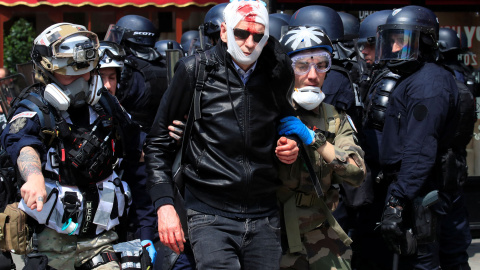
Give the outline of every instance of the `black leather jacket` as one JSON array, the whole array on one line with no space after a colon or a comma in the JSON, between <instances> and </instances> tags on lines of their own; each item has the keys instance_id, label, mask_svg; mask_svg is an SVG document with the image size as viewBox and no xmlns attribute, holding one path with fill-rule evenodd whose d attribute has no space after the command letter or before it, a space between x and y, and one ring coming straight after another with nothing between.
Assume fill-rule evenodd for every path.
<instances>
[{"instance_id":1,"label":"black leather jacket","mask_svg":"<svg viewBox=\"0 0 480 270\"><path fill-rule=\"evenodd\" d=\"M210 69L202 92L201 103L201 112L202 118L194 123L185 158L186 169L183 177L188 192L205 205L221 213L239 213L244 216L257 215L271 211L276 207L275 190L280 183L277 177L276 160L274 151L278 137L276 128L279 118L288 115L293 115L293 110L287 98L291 95L294 77L290 59L283 51L278 41L270 38L257 61L257 65L245 86L242 82L233 64L231 57L226 51L227 47L225 43L221 42L207 52L207 58L210 64L215 63ZM195 55L180 60L176 67L175 75L163 98L151 131L147 137L144 149L149 179L148 189L156 209L162 205L172 203L173 194L172 173L171 168L179 145L169 136L167 127L175 119L183 119L188 113L196 83ZM232 101L234 106L235 113L232 108Z\"/></svg>"}]
</instances>

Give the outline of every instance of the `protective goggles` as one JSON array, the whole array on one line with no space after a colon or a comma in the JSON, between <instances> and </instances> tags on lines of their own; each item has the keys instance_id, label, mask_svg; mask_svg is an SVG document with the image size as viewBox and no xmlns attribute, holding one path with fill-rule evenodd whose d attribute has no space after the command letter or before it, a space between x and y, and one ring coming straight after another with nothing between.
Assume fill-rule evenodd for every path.
<instances>
[{"instance_id":1,"label":"protective goggles","mask_svg":"<svg viewBox=\"0 0 480 270\"><path fill-rule=\"evenodd\" d=\"M79 63L94 60L96 57L97 51L99 47L99 41L97 36L95 33L87 31L80 31L64 37L56 41L51 45L53 57L58 58L73 58L75 62ZM72 51L65 52L61 52L62 48L60 47L65 43L69 43L69 39L75 38L76 36L80 36L85 37L89 39L82 42L76 43Z\"/></svg>"},{"instance_id":2,"label":"protective goggles","mask_svg":"<svg viewBox=\"0 0 480 270\"><path fill-rule=\"evenodd\" d=\"M314 67L317 72L324 73L330 69L331 65L331 55L327 52L317 52L319 53L307 54L292 57L292 66L296 75L303 75L307 74L310 70L312 66Z\"/></svg>"},{"instance_id":3,"label":"protective goggles","mask_svg":"<svg viewBox=\"0 0 480 270\"><path fill-rule=\"evenodd\" d=\"M253 41L257 43L259 43L262 38L263 38L264 34L262 33L253 33L243 29L236 28L234 29L233 30L234 36L239 39L243 40L247 39L251 34L253 37Z\"/></svg>"},{"instance_id":4,"label":"protective goggles","mask_svg":"<svg viewBox=\"0 0 480 270\"><path fill-rule=\"evenodd\" d=\"M99 58L102 59L106 56L111 59L118 61L122 61L123 62L126 56L126 55L125 51L123 47L113 42L107 41L102 41L102 43L99 51L103 51Z\"/></svg>"}]
</instances>

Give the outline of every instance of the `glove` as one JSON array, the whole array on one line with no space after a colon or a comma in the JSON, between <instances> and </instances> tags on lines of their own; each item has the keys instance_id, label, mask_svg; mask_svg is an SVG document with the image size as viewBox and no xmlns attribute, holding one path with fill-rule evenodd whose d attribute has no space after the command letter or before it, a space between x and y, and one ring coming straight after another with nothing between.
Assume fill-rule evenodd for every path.
<instances>
[{"instance_id":1,"label":"glove","mask_svg":"<svg viewBox=\"0 0 480 270\"><path fill-rule=\"evenodd\" d=\"M278 131L279 135L292 135L292 134L296 135L301 139L304 144L308 145L312 144L315 135L314 131L311 130L297 118L293 116L289 116L280 120L281 123L279 127L278 126Z\"/></svg>"},{"instance_id":2,"label":"glove","mask_svg":"<svg viewBox=\"0 0 480 270\"><path fill-rule=\"evenodd\" d=\"M142 240L141 243L142 246L146 248L146 249L149 254L150 259L151 257L151 263L153 264L155 261L156 256L157 252L154 246L152 241L150 240Z\"/></svg>"},{"instance_id":3,"label":"glove","mask_svg":"<svg viewBox=\"0 0 480 270\"><path fill-rule=\"evenodd\" d=\"M382 218L381 224L381 230L382 236L386 242L387 246L395 253L401 254L400 246L403 238L404 238L404 233L401 228L403 220L402 217L402 209L394 207L387 205L385 208Z\"/></svg>"}]
</instances>

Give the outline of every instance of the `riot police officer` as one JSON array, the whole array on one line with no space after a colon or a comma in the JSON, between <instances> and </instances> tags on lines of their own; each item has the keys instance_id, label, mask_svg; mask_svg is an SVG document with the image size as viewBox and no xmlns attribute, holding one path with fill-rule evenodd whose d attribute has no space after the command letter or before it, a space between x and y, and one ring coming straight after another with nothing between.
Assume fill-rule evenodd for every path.
<instances>
[{"instance_id":1,"label":"riot police officer","mask_svg":"<svg viewBox=\"0 0 480 270\"><path fill-rule=\"evenodd\" d=\"M205 36L209 38L209 43L213 46L219 41L220 35L221 23L224 22L223 12L228 3L221 3L212 7L206 14L204 20L204 32Z\"/></svg>"},{"instance_id":2,"label":"riot police officer","mask_svg":"<svg viewBox=\"0 0 480 270\"><path fill-rule=\"evenodd\" d=\"M413 5L394 10L388 17L386 23L378 27L376 61L385 61L388 68L401 76L390 97L387 109L380 152L380 157L384 177L392 181L381 223L381 230L387 244L396 254L400 254L400 268L405 269L469 269L466 249L472 240L468 230L467 214L460 186L457 186L457 179L447 174L455 169L445 164L445 154L455 152L452 146L458 122L456 113L458 109L459 92L453 75L435 62L438 56L437 42L439 33L438 19L431 10ZM443 219L455 219L447 232L440 229ZM450 238L452 234L456 237L455 246Z\"/></svg>"},{"instance_id":3,"label":"riot police officer","mask_svg":"<svg viewBox=\"0 0 480 270\"><path fill-rule=\"evenodd\" d=\"M119 179L114 170L119 158L136 160L140 158L142 144L138 137L139 127L131 121L115 99L104 89L100 76L92 72L97 66L99 41L96 34L88 31L84 26L67 23L58 23L47 28L35 39L31 54L38 82L27 89L12 106L13 113L1 138L2 146L6 149L24 181L21 190L22 200L19 207L40 224L45 224L45 230L35 232L38 236L38 253L48 257L49 266L59 269L93 269L99 267L103 269L120 269L117 256L113 252L112 244L119 238L113 228L124 220L131 200L131 195L127 184Z\"/></svg>"},{"instance_id":4,"label":"riot police officer","mask_svg":"<svg viewBox=\"0 0 480 270\"><path fill-rule=\"evenodd\" d=\"M105 41L111 41L123 46L127 54L125 61L116 95L122 105L132 117L133 121L139 124L144 132L148 132L153 122L153 115L155 115L163 95L167 87L167 76L166 65L164 61L160 61L160 54L155 50L154 46L157 35L157 30L151 21L139 15L126 15L118 20L116 24L110 25L105 37Z\"/></svg>"},{"instance_id":5,"label":"riot police officer","mask_svg":"<svg viewBox=\"0 0 480 270\"><path fill-rule=\"evenodd\" d=\"M378 150L382 140L382 133L386 110L389 96L393 90L399 76L392 72L381 63L375 64L375 48L376 30L378 25L385 24L387 16L391 14L392 10L383 10L371 14L360 23L359 37L356 45L363 54L359 55L365 59L367 69L364 75L368 76L360 85L365 88L361 92L363 97L362 101L365 106L362 122L358 136L360 144L365 153L365 161L367 169L367 175L365 181L357 188L350 188L344 184L345 195L342 199L347 208L351 229L351 236L354 242L352 246L353 253L352 258L352 267L359 270L368 269L391 269L391 260L393 253L386 247L379 230L375 230L376 224L381 218L388 186L388 182L382 178L380 173L381 169Z\"/></svg>"}]
</instances>

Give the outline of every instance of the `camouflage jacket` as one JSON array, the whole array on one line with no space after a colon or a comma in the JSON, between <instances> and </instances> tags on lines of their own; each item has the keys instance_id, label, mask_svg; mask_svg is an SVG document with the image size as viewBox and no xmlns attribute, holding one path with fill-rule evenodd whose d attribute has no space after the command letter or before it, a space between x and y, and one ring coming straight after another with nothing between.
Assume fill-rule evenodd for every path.
<instances>
[{"instance_id":1,"label":"camouflage jacket","mask_svg":"<svg viewBox=\"0 0 480 270\"><path fill-rule=\"evenodd\" d=\"M317 130L327 131L327 141L334 145L336 158L331 163L326 163L319 153L308 147L306 147L308 155L323 189L325 195L323 199L331 211L335 209L339 199L338 190L332 187L332 184L338 184L344 181L352 185L357 186L363 181L366 171L363 159L364 153L360 146L357 145L354 137L355 129L348 115L344 113L338 113L331 105L322 103L319 108L318 112L311 111L299 110L300 118L310 129ZM282 185L277 194L280 201L284 202L292 196L296 196L296 202L300 231L302 234L311 230L317 227L324 222L326 218L325 207L319 207L318 200L314 187L310 179L306 166L300 156L295 163L288 165L282 164L279 170L279 176L282 181ZM347 157L353 158L359 168L347 162Z\"/></svg>"}]
</instances>

